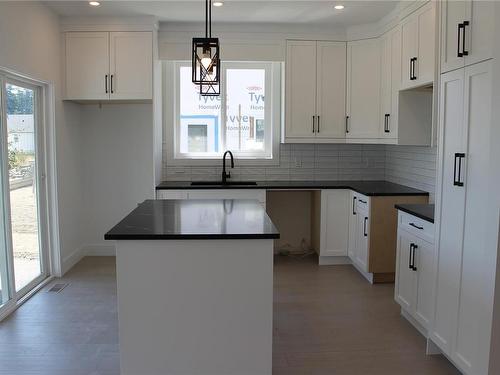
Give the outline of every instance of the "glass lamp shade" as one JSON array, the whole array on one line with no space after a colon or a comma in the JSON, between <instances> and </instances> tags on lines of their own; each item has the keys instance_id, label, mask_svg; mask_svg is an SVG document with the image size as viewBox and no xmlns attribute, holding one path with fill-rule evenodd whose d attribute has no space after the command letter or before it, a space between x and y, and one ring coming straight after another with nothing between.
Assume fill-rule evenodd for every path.
<instances>
[{"instance_id":1,"label":"glass lamp shade","mask_svg":"<svg viewBox=\"0 0 500 375\"><path fill-rule=\"evenodd\" d=\"M218 38L193 38L192 49L192 82L196 84L207 86L214 85L218 85L220 81L220 65L219 42Z\"/></svg>"}]
</instances>

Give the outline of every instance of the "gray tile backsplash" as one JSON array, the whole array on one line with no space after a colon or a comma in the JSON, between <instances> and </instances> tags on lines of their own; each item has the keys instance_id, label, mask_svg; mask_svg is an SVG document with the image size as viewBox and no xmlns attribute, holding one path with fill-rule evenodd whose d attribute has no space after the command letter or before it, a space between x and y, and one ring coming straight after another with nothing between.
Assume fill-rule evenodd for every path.
<instances>
[{"instance_id":1,"label":"gray tile backsplash","mask_svg":"<svg viewBox=\"0 0 500 375\"><path fill-rule=\"evenodd\" d=\"M256 167L237 167L231 170L232 180L386 180L424 190L429 191L433 201L435 186L436 160L436 149L427 147L384 145L332 144L281 144L280 149L280 156L279 165ZM187 167L169 166L164 156L163 175L164 180L176 181L215 180L220 179L221 167L205 166Z\"/></svg>"}]
</instances>

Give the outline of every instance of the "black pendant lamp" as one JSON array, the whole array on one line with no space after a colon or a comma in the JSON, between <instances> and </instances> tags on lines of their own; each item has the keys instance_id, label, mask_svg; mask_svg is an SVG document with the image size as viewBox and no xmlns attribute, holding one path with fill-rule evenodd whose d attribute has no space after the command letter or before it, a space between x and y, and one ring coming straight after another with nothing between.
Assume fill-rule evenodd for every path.
<instances>
[{"instance_id":1,"label":"black pendant lamp","mask_svg":"<svg viewBox=\"0 0 500 375\"><path fill-rule=\"evenodd\" d=\"M212 7L211 0L206 0L206 17L205 38L193 38L192 43L192 82L196 84L200 85L200 94L203 96L216 96L220 95L220 65L219 42L219 38L212 38L211 33L211 9Z\"/></svg>"}]
</instances>

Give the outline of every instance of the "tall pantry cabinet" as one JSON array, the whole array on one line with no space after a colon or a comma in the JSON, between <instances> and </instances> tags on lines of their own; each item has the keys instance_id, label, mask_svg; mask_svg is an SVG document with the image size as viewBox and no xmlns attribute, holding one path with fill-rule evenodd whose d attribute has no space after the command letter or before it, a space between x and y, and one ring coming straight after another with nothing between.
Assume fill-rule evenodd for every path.
<instances>
[{"instance_id":1,"label":"tall pantry cabinet","mask_svg":"<svg viewBox=\"0 0 500 375\"><path fill-rule=\"evenodd\" d=\"M485 246L484 214L489 209L488 194L490 132L493 125L491 117L492 103L492 59L443 74L440 87L440 131L441 147L440 190L437 195L440 212L439 249L437 262L435 312L434 320L430 335L431 339L464 373L478 375L487 374L490 344L491 318L493 299L491 284L494 275L488 274L491 251L496 251Z\"/></svg>"}]
</instances>

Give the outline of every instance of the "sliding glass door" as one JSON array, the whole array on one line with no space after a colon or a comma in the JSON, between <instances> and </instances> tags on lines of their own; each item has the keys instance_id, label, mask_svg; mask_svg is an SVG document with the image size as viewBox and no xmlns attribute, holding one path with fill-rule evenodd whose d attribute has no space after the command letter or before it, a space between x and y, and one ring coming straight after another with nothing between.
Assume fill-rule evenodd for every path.
<instances>
[{"instance_id":1,"label":"sliding glass door","mask_svg":"<svg viewBox=\"0 0 500 375\"><path fill-rule=\"evenodd\" d=\"M43 126L41 106L41 87L25 81L6 76L0 76L2 94L0 147L2 151L1 179L1 204L2 208L0 222L0 260L1 302L5 303L9 300L18 300L46 277L46 230L45 207L46 199L43 174L44 167Z\"/></svg>"}]
</instances>

